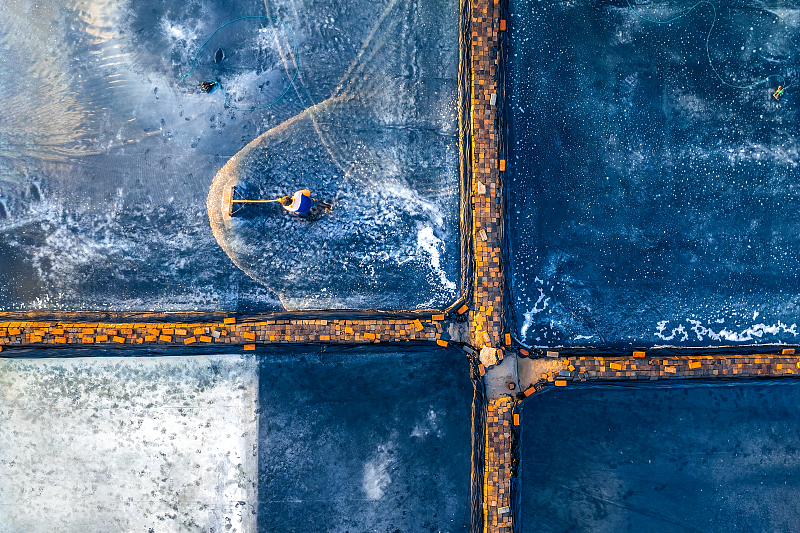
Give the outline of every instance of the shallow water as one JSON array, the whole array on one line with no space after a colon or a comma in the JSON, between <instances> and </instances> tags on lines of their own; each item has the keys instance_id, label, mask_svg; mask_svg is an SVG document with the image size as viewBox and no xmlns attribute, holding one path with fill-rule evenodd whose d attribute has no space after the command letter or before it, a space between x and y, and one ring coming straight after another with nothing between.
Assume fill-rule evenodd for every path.
<instances>
[{"instance_id":1,"label":"shallow water","mask_svg":"<svg viewBox=\"0 0 800 533\"><path fill-rule=\"evenodd\" d=\"M307 2L303 4L198 3L93 1L75 2L6 2L0 8L0 44L7 73L0 82L0 206L0 310L31 309L153 311L182 310L223 310L253 312L289 308L366 308L399 309L447 306L458 294L458 201L456 99L457 6L441 2L431 4ZM279 232L297 223L279 210L248 214L256 229L269 229L249 243L276 251L277 262L260 256L247 262L235 254L229 258L212 233L206 203L215 174L249 143L335 95L349 95L353 108L341 110L345 118L362 113L362 121L340 121L301 131L282 142L319 151L300 150L278 163L303 178L270 183L268 171L258 183L269 194L287 194L305 186L340 202L334 216L319 223L309 248L326 252L298 257L285 243L310 236ZM195 57L201 44L221 25L243 15L269 16L284 24L249 18L219 31ZM345 168L335 189L326 190L326 169L335 158ZM207 94L198 85L203 80L218 80L222 88ZM297 284L297 271L315 279L314 283ZM357 143L359 152L335 156L350 144ZM344 238L355 227L363 241ZM381 224L370 223L371 214L387 217ZM437 165L427 170L424 163L435 156ZM396 156L377 168L389 151ZM214 62L221 48L225 59ZM265 106L257 111L233 110Z\"/></svg>"},{"instance_id":2,"label":"shallow water","mask_svg":"<svg viewBox=\"0 0 800 533\"><path fill-rule=\"evenodd\" d=\"M714 14L706 3L667 26L639 20L626 5L516 1L511 4L509 68L508 214L513 302L517 336L527 344L539 346L594 346L619 347L665 345L695 346L797 342L800 331L800 234L797 230L800 195L796 130L798 97L790 86L779 102L771 96L780 79L743 91L720 84L706 56L705 41ZM716 27L709 37L709 56L721 77L735 84L751 83L776 72L792 83L798 68L796 5L780 9L737 9L718 3ZM663 21L693 4L661 3L639 5L642 14Z\"/></svg>"},{"instance_id":3,"label":"shallow water","mask_svg":"<svg viewBox=\"0 0 800 533\"><path fill-rule=\"evenodd\" d=\"M0 531L58 531L80 533L115 531L152 531L308 532L325 523L325 531L463 531L469 528L471 386L467 359L450 350L415 347L399 348L283 347L247 355L223 353L141 357L128 349L124 357L56 358L0 360L0 465ZM33 350L19 355L49 355ZM60 354L80 356L80 350Z\"/></svg>"},{"instance_id":4,"label":"shallow water","mask_svg":"<svg viewBox=\"0 0 800 533\"><path fill-rule=\"evenodd\" d=\"M800 383L742 383L670 384L663 386L578 386L552 391L525 401L522 406L521 464L516 506L519 531L526 533L535 531L612 533L624 531L643 532L797 532L800 528L792 508L800 492L800 434L797 429Z\"/></svg>"}]
</instances>

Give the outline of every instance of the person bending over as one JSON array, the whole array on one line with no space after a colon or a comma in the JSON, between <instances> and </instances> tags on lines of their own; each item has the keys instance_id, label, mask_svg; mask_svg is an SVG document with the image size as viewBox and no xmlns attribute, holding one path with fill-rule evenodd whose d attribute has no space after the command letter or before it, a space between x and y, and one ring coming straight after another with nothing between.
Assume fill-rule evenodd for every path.
<instances>
[{"instance_id":1,"label":"person bending over","mask_svg":"<svg viewBox=\"0 0 800 533\"><path fill-rule=\"evenodd\" d=\"M314 203L310 195L310 190L306 189L295 192L291 197L287 196L281 197L281 203L284 209L294 214L300 215L304 215L308 214L314 204Z\"/></svg>"}]
</instances>

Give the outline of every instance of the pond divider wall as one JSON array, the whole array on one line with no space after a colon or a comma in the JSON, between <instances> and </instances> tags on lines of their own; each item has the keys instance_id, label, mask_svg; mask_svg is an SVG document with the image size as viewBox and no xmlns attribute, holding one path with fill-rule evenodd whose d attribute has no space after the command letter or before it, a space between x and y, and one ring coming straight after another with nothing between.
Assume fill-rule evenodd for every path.
<instances>
[{"instance_id":1,"label":"pond divider wall","mask_svg":"<svg viewBox=\"0 0 800 533\"><path fill-rule=\"evenodd\" d=\"M471 0L472 6L471 49L472 92L471 97L472 127L472 169L473 235L475 264L474 268L472 308L469 313L472 345L476 347L501 345L503 341L503 296L504 284L501 266L502 235L503 231L501 171L505 166L505 161L498 158L498 51L501 22L499 4L492 0Z\"/></svg>"}]
</instances>

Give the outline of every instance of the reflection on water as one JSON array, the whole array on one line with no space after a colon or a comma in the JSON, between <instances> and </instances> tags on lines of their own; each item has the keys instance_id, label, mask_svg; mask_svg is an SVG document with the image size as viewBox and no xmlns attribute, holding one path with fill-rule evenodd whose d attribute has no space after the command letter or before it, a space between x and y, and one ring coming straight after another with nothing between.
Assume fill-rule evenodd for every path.
<instances>
[{"instance_id":1,"label":"reflection on water","mask_svg":"<svg viewBox=\"0 0 800 533\"><path fill-rule=\"evenodd\" d=\"M244 2L182 4L164 0L145 2L26 1L0 4L0 43L7 75L0 81L0 245L0 309L219 310L249 311L315 306L408 308L441 305L454 299L458 275L455 99L457 8L441 2L419 7L391 3L308 1L303 5L267 3L260 14L282 20L296 33L301 59L297 80L279 104L251 113L226 108L221 92L207 94L199 87L199 76L224 80L229 97L243 103L262 102L286 75L284 38L268 27L247 47L247 32L220 37L189 78L181 79L203 41L224 23L254 11ZM265 211L263 219L249 218L253 230L267 230L256 243L276 251L291 237L319 239L302 266L287 264L284 257L268 266L232 253L239 270L217 243L209 227L205 202L213 177L250 142L295 146L295 153L260 160L275 167L261 174L248 168L248 185L264 193L295 187L299 176L307 187L337 200L337 210L302 237L292 221ZM297 282L325 270L318 283ZM251 64L272 66L253 72L241 66ZM311 121L309 109L319 109L323 119ZM300 137L279 137L291 130ZM225 57L214 63L219 48Z\"/></svg>"}]
</instances>

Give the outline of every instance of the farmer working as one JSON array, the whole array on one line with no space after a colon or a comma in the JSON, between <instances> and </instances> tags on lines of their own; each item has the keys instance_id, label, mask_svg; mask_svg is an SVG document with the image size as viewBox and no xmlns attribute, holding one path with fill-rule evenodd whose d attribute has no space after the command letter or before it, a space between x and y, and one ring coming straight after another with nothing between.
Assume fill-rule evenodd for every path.
<instances>
[{"instance_id":1,"label":"farmer working","mask_svg":"<svg viewBox=\"0 0 800 533\"><path fill-rule=\"evenodd\" d=\"M282 206L288 211L300 215L305 215L309 213L314 203L310 195L310 190L306 189L295 192L292 197L285 196L280 199Z\"/></svg>"}]
</instances>

